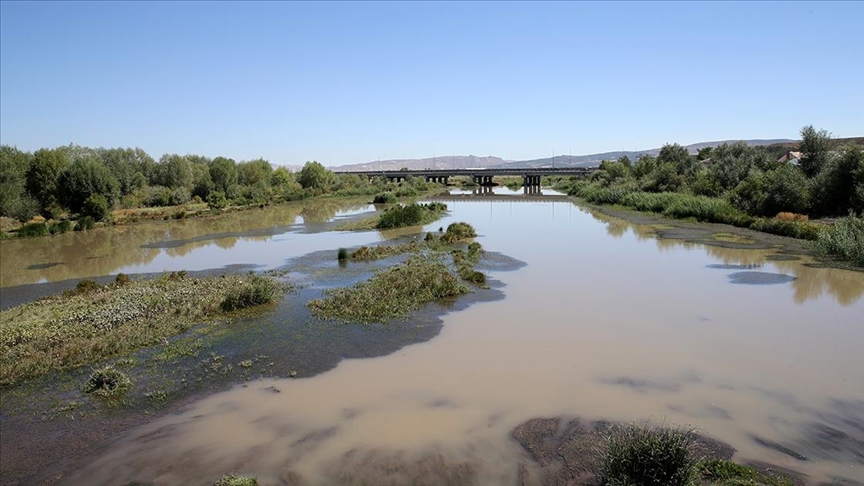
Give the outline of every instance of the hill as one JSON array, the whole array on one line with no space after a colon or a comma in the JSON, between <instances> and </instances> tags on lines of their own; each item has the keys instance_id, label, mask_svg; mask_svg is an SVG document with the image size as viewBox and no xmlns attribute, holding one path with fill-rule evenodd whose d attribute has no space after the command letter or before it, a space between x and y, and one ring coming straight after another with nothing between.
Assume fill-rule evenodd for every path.
<instances>
[{"instance_id":1,"label":"hill","mask_svg":"<svg viewBox=\"0 0 864 486\"><path fill-rule=\"evenodd\" d=\"M417 159L393 159L346 165L335 167L330 167L331 170L346 171L396 170L404 168L411 170L420 170L430 168L448 169L483 168L505 165L506 161L498 157L490 156L483 157L470 155L468 156L446 156Z\"/></svg>"}]
</instances>

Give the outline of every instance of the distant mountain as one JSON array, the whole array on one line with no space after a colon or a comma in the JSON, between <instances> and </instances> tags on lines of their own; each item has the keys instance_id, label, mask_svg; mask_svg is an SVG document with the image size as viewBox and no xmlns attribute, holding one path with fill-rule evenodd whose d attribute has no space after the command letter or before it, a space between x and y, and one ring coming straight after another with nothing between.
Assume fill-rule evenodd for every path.
<instances>
[{"instance_id":1,"label":"distant mountain","mask_svg":"<svg viewBox=\"0 0 864 486\"><path fill-rule=\"evenodd\" d=\"M546 158L516 161L506 161L498 157L491 156L481 157L472 155L466 156L443 156L431 158L415 159L394 159L330 167L331 170L345 171L396 170L404 168L411 170L418 170L430 168L455 168L459 169L470 168L523 168L552 166L559 167L590 167L597 166L604 160L616 160L626 154L634 163L642 154L656 156L660 153L660 148L635 151L620 151L608 152L585 155L564 155ZM751 146L784 144L797 143L797 141L789 139L755 139L743 141ZM723 140L725 141L702 142L685 146L691 154L695 154L701 149L707 147L715 147L724 143L731 144L738 140Z\"/></svg>"},{"instance_id":2,"label":"distant mountain","mask_svg":"<svg viewBox=\"0 0 864 486\"><path fill-rule=\"evenodd\" d=\"M501 168L517 168L553 166L558 167L590 167L597 166L604 160L616 160L625 155L635 162L640 155L646 155L657 156L661 149L657 148L648 150L634 151L618 151L576 156L564 155L546 158L509 162L495 166ZM738 140L723 140L725 141L702 142L685 146L691 154L695 154L701 149L707 147L715 147L725 143L730 144ZM794 142L794 140L786 139L755 139L743 141L751 146L769 145Z\"/></svg>"},{"instance_id":3,"label":"distant mountain","mask_svg":"<svg viewBox=\"0 0 864 486\"><path fill-rule=\"evenodd\" d=\"M446 156L418 159L394 159L368 162L360 164L354 164L330 167L331 170L344 171L364 171L397 170L404 168L411 170L420 170L430 168L448 169L483 168L505 164L505 160L498 157L489 156L481 157L470 155L468 156Z\"/></svg>"}]
</instances>

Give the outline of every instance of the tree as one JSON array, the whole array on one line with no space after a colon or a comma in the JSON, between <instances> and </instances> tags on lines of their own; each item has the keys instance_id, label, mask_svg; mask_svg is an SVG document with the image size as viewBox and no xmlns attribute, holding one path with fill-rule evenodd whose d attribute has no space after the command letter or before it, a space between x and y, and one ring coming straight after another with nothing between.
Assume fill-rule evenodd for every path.
<instances>
[{"instance_id":1,"label":"tree","mask_svg":"<svg viewBox=\"0 0 864 486\"><path fill-rule=\"evenodd\" d=\"M662 147L658 155L657 160L661 163L669 163L674 165L678 173L684 175L688 175L695 170L695 162L686 148L677 144L667 144Z\"/></svg>"},{"instance_id":2,"label":"tree","mask_svg":"<svg viewBox=\"0 0 864 486\"><path fill-rule=\"evenodd\" d=\"M710 147L705 147L701 149L699 149L696 156L699 161L703 161L712 157L713 149L713 148L709 146Z\"/></svg>"},{"instance_id":3,"label":"tree","mask_svg":"<svg viewBox=\"0 0 864 486\"><path fill-rule=\"evenodd\" d=\"M33 160L26 174L26 189L39 202L41 209L46 208L57 201L58 177L69 164L69 160L63 149L40 149L34 153Z\"/></svg>"},{"instance_id":4,"label":"tree","mask_svg":"<svg viewBox=\"0 0 864 486\"><path fill-rule=\"evenodd\" d=\"M298 174L298 181L304 189L308 189L323 190L331 183L334 178L334 174L328 170L321 164L316 161L312 161L305 164Z\"/></svg>"},{"instance_id":5,"label":"tree","mask_svg":"<svg viewBox=\"0 0 864 486\"><path fill-rule=\"evenodd\" d=\"M39 212L39 203L29 195L26 189L26 173L32 163L33 155L29 153L7 145L1 145L0 150L0 216L10 217L24 221L28 220Z\"/></svg>"},{"instance_id":6,"label":"tree","mask_svg":"<svg viewBox=\"0 0 864 486\"><path fill-rule=\"evenodd\" d=\"M816 131L812 124L802 128L801 133L802 140L799 147L802 154L800 161L800 166L806 175L811 178L819 174L827 162L830 149L832 144L830 134L824 130Z\"/></svg>"},{"instance_id":7,"label":"tree","mask_svg":"<svg viewBox=\"0 0 864 486\"><path fill-rule=\"evenodd\" d=\"M295 182L293 174L285 167L279 167L272 173L270 183L274 188L279 188L287 186L290 184Z\"/></svg>"},{"instance_id":8,"label":"tree","mask_svg":"<svg viewBox=\"0 0 864 486\"><path fill-rule=\"evenodd\" d=\"M264 183L269 186L271 176L273 171L272 167L268 161L264 159L258 159L241 163L237 165L238 173L238 182L242 185L251 186Z\"/></svg>"},{"instance_id":9,"label":"tree","mask_svg":"<svg viewBox=\"0 0 864 486\"><path fill-rule=\"evenodd\" d=\"M156 185L160 185L171 188L184 187L191 188L193 183L192 165L187 157L174 154L165 154L160 159L155 171L156 177Z\"/></svg>"},{"instance_id":10,"label":"tree","mask_svg":"<svg viewBox=\"0 0 864 486\"><path fill-rule=\"evenodd\" d=\"M110 207L113 201L117 197L119 190L119 184L99 157L91 156L76 160L63 171L58 178L58 197L61 203L75 213L80 213L86 200L94 195L100 195L105 197Z\"/></svg>"},{"instance_id":11,"label":"tree","mask_svg":"<svg viewBox=\"0 0 864 486\"><path fill-rule=\"evenodd\" d=\"M222 157L216 157L210 164L209 169L212 182L215 190L221 191L223 194L233 185L237 184L238 178L236 164L233 159Z\"/></svg>"},{"instance_id":12,"label":"tree","mask_svg":"<svg viewBox=\"0 0 864 486\"><path fill-rule=\"evenodd\" d=\"M814 179L810 180L814 198L814 204L816 211L825 214L844 214L858 206L859 191L864 183L864 151L860 146L850 145L842 148L837 156L830 159Z\"/></svg>"}]
</instances>

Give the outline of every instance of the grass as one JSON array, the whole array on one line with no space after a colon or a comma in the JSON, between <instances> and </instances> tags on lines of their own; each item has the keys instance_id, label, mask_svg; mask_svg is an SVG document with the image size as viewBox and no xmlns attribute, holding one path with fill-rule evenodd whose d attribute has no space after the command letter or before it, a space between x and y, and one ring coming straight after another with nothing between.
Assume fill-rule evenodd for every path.
<instances>
[{"instance_id":1,"label":"grass","mask_svg":"<svg viewBox=\"0 0 864 486\"><path fill-rule=\"evenodd\" d=\"M184 272L173 272L149 281L132 281L101 286L84 282L75 290L56 296L0 311L0 386L6 386L53 371L72 369L163 341L168 337L182 333L194 325L223 315L220 306L224 299L236 289L254 288L269 288L265 278L236 275L199 279L186 276Z\"/></svg>"},{"instance_id":2,"label":"grass","mask_svg":"<svg viewBox=\"0 0 864 486\"><path fill-rule=\"evenodd\" d=\"M851 214L847 217L841 218L834 224L823 228L819 231L814 245L817 253L825 257L833 257L849 261L858 266L864 267L864 215L858 216Z\"/></svg>"},{"instance_id":3,"label":"grass","mask_svg":"<svg viewBox=\"0 0 864 486\"><path fill-rule=\"evenodd\" d=\"M792 482L785 478L766 475L761 473L754 469L749 467L740 465L727 460L706 460L697 464L696 468L698 474L702 480L710 482L710 484L720 486L793 486Z\"/></svg>"},{"instance_id":4,"label":"grass","mask_svg":"<svg viewBox=\"0 0 864 486\"><path fill-rule=\"evenodd\" d=\"M390 319L404 316L430 302L453 297L467 293L468 289L453 275L445 264L432 258L412 257L403 263L377 272L368 280L357 284L352 287L327 290L325 298L313 300L307 304L313 315L320 318L362 323L384 322Z\"/></svg>"},{"instance_id":5,"label":"grass","mask_svg":"<svg viewBox=\"0 0 864 486\"><path fill-rule=\"evenodd\" d=\"M98 369L93 370L83 390L86 393L93 394L102 398L116 398L121 396L127 392L132 384L131 380L121 371L109 365Z\"/></svg>"},{"instance_id":6,"label":"grass","mask_svg":"<svg viewBox=\"0 0 864 486\"><path fill-rule=\"evenodd\" d=\"M228 312L250 307L266 304L274 302L277 296L277 285L272 279L256 275L252 275L248 280L244 281L240 287L232 288L221 302L220 307L223 311Z\"/></svg>"},{"instance_id":7,"label":"grass","mask_svg":"<svg viewBox=\"0 0 864 486\"><path fill-rule=\"evenodd\" d=\"M35 222L26 224L19 228L17 232L17 236L22 237L31 237L48 235L50 233L49 228L44 222Z\"/></svg>"},{"instance_id":8,"label":"grass","mask_svg":"<svg viewBox=\"0 0 864 486\"><path fill-rule=\"evenodd\" d=\"M441 237L442 241L449 244L455 243L466 239L476 237L477 235L476 231L470 224L463 222L454 222L449 225L445 233Z\"/></svg>"},{"instance_id":9,"label":"grass","mask_svg":"<svg viewBox=\"0 0 864 486\"><path fill-rule=\"evenodd\" d=\"M601 464L599 474L601 484L609 486L653 485L680 486L689 486L695 484L696 464L691 450L692 434L677 429L658 426L640 426L630 425L617 429L607 437L606 447L601 454Z\"/></svg>"},{"instance_id":10,"label":"grass","mask_svg":"<svg viewBox=\"0 0 864 486\"><path fill-rule=\"evenodd\" d=\"M396 245L381 245L370 247L363 246L347 255L349 259L357 261L369 261L381 259L409 252L417 251L421 248L416 242L412 241L411 243Z\"/></svg>"},{"instance_id":11,"label":"grass","mask_svg":"<svg viewBox=\"0 0 864 486\"><path fill-rule=\"evenodd\" d=\"M214 486L257 486L258 482L256 476L245 476L232 473L225 475L216 482L215 481Z\"/></svg>"},{"instance_id":12,"label":"grass","mask_svg":"<svg viewBox=\"0 0 864 486\"><path fill-rule=\"evenodd\" d=\"M424 204L413 203L406 205L398 205L385 210L381 216L376 226L377 229L386 229L397 228L427 224L441 218L447 210L446 204L435 202Z\"/></svg>"}]
</instances>

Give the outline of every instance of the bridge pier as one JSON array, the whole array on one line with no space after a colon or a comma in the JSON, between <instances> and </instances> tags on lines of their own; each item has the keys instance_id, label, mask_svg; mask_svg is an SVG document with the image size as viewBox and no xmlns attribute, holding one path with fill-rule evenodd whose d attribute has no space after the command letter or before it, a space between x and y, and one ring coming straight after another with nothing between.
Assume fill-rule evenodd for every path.
<instances>
[{"instance_id":1,"label":"bridge pier","mask_svg":"<svg viewBox=\"0 0 864 486\"><path fill-rule=\"evenodd\" d=\"M448 185L449 183L449 176L426 175L426 181L429 182L443 183L444 185Z\"/></svg>"},{"instance_id":2,"label":"bridge pier","mask_svg":"<svg viewBox=\"0 0 864 486\"><path fill-rule=\"evenodd\" d=\"M523 186L528 187L539 187L541 184L541 176L537 175L523 175Z\"/></svg>"},{"instance_id":3,"label":"bridge pier","mask_svg":"<svg viewBox=\"0 0 864 486\"><path fill-rule=\"evenodd\" d=\"M493 185L493 176L489 175L472 175L474 183L483 186L489 186Z\"/></svg>"}]
</instances>

